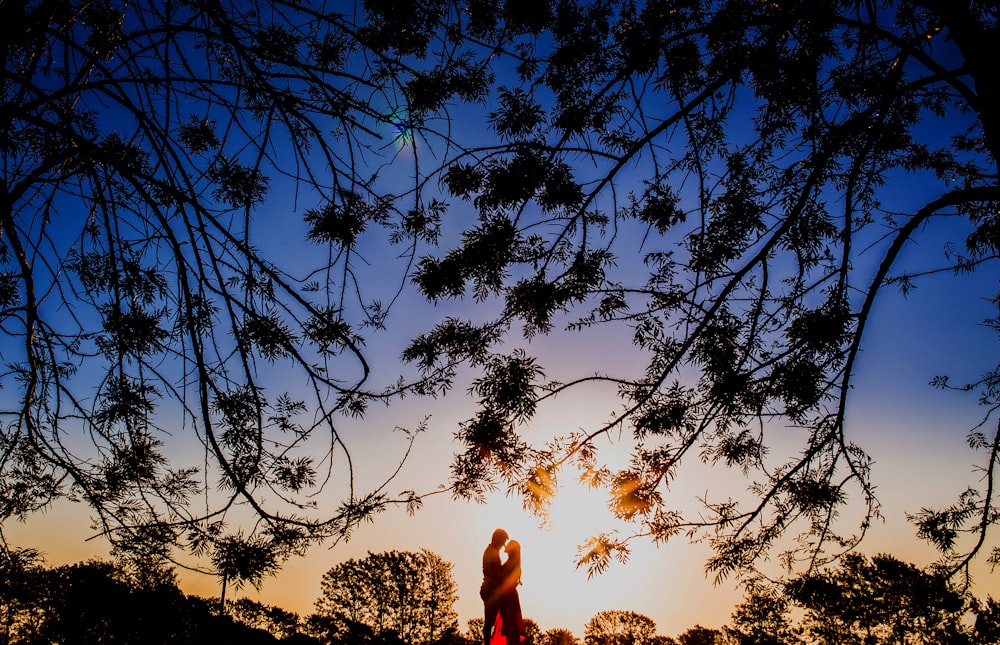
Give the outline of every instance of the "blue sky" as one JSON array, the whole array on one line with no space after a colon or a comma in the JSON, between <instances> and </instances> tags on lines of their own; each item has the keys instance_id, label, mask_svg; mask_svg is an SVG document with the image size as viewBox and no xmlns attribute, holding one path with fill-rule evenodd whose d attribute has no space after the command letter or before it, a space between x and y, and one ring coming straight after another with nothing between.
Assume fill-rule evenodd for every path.
<instances>
[{"instance_id":1,"label":"blue sky","mask_svg":"<svg viewBox=\"0 0 1000 645\"><path fill-rule=\"evenodd\" d=\"M502 525L523 545L525 576L521 596L525 614L545 628L566 627L582 638L585 620L603 609L631 609L655 619L661 634L674 635L697 623L715 627L725 624L738 593L732 580L714 588L702 569L708 552L705 544L689 544L681 538L659 548L636 542L631 561L593 579L572 566L576 547L590 532L615 526L599 497L585 495L568 480L554 509L551 526L541 528L501 491L482 506L451 499L448 493L431 496L422 510L412 517L397 509L360 528L350 542L313 549L306 558L293 558L278 576L243 594L305 614L318 593L321 574L338 562L370 551L430 549L455 565L461 622L478 615L479 557L492 529ZM850 399L848 438L869 450L875 461L873 480L881 497L885 522L874 527L863 549L869 553L887 551L921 565L933 561L934 553L916 541L904 513L950 504L967 484L979 481L973 467L978 458L965 445L964 436L985 415L972 394L935 390L927 384L936 374L951 373L957 383L974 379L997 363L996 332L980 324L996 314L996 305L984 299L998 293L996 261L959 280L948 274L928 277L907 299L887 288L868 330ZM359 488L378 486L400 460L409 444L397 426L412 429L425 416L430 422L390 493L409 488L426 493L446 482L458 423L472 416L473 406L463 383L442 399L408 399L388 410L375 409L363 420L343 418L336 424L354 457ZM643 359L635 353L626 329L615 335L603 330L573 335L510 339L508 350L521 346L537 353L549 379L559 380L596 370L626 377L642 369ZM468 316L480 322L496 313L497 303L444 302L432 307L408 291L397 304L386 333L368 333L367 351L377 370L369 386L378 390L408 368L399 362L408 338L448 315ZM276 183L271 196L255 213L255 232L291 273L325 251L304 241L303 211L321 202L318 196ZM61 504L25 525L4 525L4 536L15 546L37 545L49 554L52 564L107 552L101 540L91 540L86 510ZM566 394L546 404L524 433L534 442L604 422L619 405L612 388L593 386ZM359 246L356 268L371 279L365 297L386 302L396 294L403 262L374 230ZM747 482L731 473L708 469L695 462L686 465L669 503L697 514L699 496L742 496ZM963 240L965 226L941 220L907 251L910 257L937 266L946 263L939 247L943 239ZM885 206L906 212L938 196L943 187L924 179L899 177ZM381 177L379 188L388 191L406 190L413 184L414 149L401 148ZM455 135L478 137L487 134L482 118L490 106L454 113ZM203 456L197 443L181 427L171 453L181 463L200 466ZM261 362L261 381L275 390L304 385L280 366ZM617 262L623 278L638 281L639 249L629 246ZM185 575L185 589L204 596L217 594L217 581L207 576ZM647 175L648 166L638 165L619 175L619 199ZM600 440L612 460L624 461L629 442L613 435ZM1000 584L980 566L977 593L1000 595ZM443 153L418 140L415 153L425 169ZM473 206L453 200L452 215L461 226L473 221ZM339 472L330 491L319 498L321 505L335 506L345 484ZM795 428L776 430L789 443L776 445L775 452L799 450ZM384 126L385 151L397 150L392 127ZM879 260L876 250L855 256L858 267ZM644 253L676 240L653 240L641 249ZM446 230L444 249L457 238L459 226ZM635 242L644 231L633 229L620 237ZM160 425L174 430L168 417Z\"/></svg>"},{"instance_id":2,"label":"blue sky","mask_svg":"<svg viewBox=\"0 0 1000 645\"><path fill-rule=\"evenodd\" d=\"M523 544L525 577L521 593L524 612L544 629L566 627L581 637L587 618L604 609L630 609L651 617L664 635L675 635L696 623L716 627L724 625L739 594L732 580L715 587L702 571L707 547L679 539L659 548L637 543L631 561L593 579L572 566L576 546L592 531L614 526L599 497L584 495L567 483L548 527L538 528L536 521L519 510L519 502L497 493L486 506L452 500L448 494L434 495L414 517L394 509L357 531L352 541L330 548L314 548L306 558L293 558L276 578L267 580L259 592L247 587L242 594L306 614L319 593L319 576L337 562L372 551L430 549L454 564L460 598L457 606L462 622L478 615L479 557L494 526L504 526ZM881 302L858 367L848 429L850 438L869 450L875 461L873 477L883 505L884 523L876 523L862 549L867 553L888 552L921 565L930 563L936 555L916 538L904 515L926 505L948 505L976 476L972 468L977 457L965 446L964 437L984 413L969 394L936 390L927 384L935 374L952 373L957 380L974 378L995 361L995 332L978 323L992 314L992 304L980 298L996 288L996 272L985 270L959 288L949 276L936 276L906 297L892 295ZM442 481L452 451L451 434L471 410L462 390L440 400L408 400L403 406L374 411L364 421L344 422L341 427L358 463L384 466L358 470L362 483L377 483L406 447L403 435L390 430L395 425L413 428L415 421L430 414L429 430L418 441L400 480L389 489L431 490ZM81 542L88 534L85 510L60 507L26 525L6 525L5 534L12 544L37 545L49 553L52 563L105 553L102 541ZM552 378L581 364L598 364L612 372L617 361L629 362L627 339L568 337L533 340L533 348L544 344L543 362ZM531 436L583 426L615 405L595 392L582 392L548 407L526 432ZM695 498L710 490L714 495L739 494L744 483L737 477L692 466L674 494L678 503L696 511ZM187 591L208 596L218 593L217 581L208 576L184 575ZM1000 596L1000 583L979 563L976 593ZM387 365L396 360L400 338L373 345Z\"/></svg>"}]
</instances>

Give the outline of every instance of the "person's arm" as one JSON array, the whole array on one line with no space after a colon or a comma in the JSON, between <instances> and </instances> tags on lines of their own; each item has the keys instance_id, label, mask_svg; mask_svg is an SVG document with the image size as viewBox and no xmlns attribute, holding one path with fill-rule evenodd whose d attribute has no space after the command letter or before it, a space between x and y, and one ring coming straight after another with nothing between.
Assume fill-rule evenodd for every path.
<instances>
[{"instance_id":1,"label":"person's arm","mask_svg":"<svg viewBox=\"0 0 1000 645\"><path fill-rule=\"evenodd\" d=\"M484 579L495 582L499 580L502 569L502 564L498 551L488 549L483 558L483 573Z\"/></svg>"},{"instance_id":2,"label":"person's arm","mask_svg":"<svg viewBox=\"0 0 1000 645\"><path fill-rule=\"evenodd\" d=\"M503 563L498 572L497 581L500 586L506 588L513 588L520 584L521 572L521 567L519 562L508 559L507 562Z\"/></svg>"}]
</instances>

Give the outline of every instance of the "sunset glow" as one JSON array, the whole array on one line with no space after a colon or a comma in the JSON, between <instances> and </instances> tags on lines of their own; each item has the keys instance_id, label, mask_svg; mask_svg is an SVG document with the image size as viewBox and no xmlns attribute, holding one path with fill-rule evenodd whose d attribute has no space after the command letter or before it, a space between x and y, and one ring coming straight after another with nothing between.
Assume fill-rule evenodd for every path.
<instances>
[{"instance_id":1,"label":"sunset glow","mask_svg":"<svg viewBox=\"0 0 1000 645\"><path fill-rule=\"evenodd\" d=\"M695 626L716 629L735 642L872 642L933 642L1000 632L1000 545L1000 279L1000 85L988 71L1000 40L1000 12L993 2L662 0L103 1L3 2L0 14L9 23L0 114L0 579L0 638L61 643L62 615L90 619L88 610L62 610L62 590L121 615L92 619L108 629L135 617L66 571L92 571L128 599L171 598L192 640L217 628L257 629L235 606L269 617L262 637L331 645L515 645L522 614L543 633L528 645L623 645L608 633L583 641L590 620L603 612L632 612L646 635L630 645L665 645ZM853 612L866 579L892 582L865 599L886 618L829 617L823 610ZM513 627L491 641L465 629L485 611ZM924 610L933 594L942 608L930 627L888 601ZM498 527L512 539L506 564L488 543ZM746 614L768 633L739 631Z\"/></svg>"}]
</instances>

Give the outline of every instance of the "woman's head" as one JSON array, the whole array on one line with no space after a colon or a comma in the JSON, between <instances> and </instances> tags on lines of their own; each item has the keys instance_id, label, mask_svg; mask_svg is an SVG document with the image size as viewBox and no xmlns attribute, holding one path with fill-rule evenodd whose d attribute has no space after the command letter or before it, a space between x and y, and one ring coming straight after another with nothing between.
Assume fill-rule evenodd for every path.
<instances>
[{"instance_id":1,"label":"woman's head","mask_svg":"<svg viewBox=\"0 0 1000 645\"><path fill-rule=\"evenodd\" d=\"M515 540L511 540L506 544L505 551L509 555L520 555L520 544Z\"/></svg>"}]
</instances>

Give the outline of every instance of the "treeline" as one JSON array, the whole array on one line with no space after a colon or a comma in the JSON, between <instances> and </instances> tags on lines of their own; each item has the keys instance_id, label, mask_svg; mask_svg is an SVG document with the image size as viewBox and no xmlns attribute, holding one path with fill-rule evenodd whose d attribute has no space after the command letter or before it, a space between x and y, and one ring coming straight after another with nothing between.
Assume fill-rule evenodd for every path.
<instances>
[{"instance_id":1,"label":"treeline","mask_svg":"<svg viewBox=\"0 0 1000 645\"><path fill-rule=\"evenodd\" d=\"M32 550L9 550L0 553L0 644L76 643L82 645L112 643L219 645L234 643L252 645L277 642L290 635L249 626L236 612L222 612L219 599L211 600L181 593L173 576L160 575L143 579L120 565L96 560L50 568ZM282 616L295 616L280 610L266 610L278 620L270 621L269 627L283 624ZM245 605L227 602L227 608Z\"/></svg>"},{"instance_id":2,"label":"treeline","mask_svg":"<svg viewBox=\"0 0 1000 645\"><path fill-rule=\"evenodd\" d=\"M289 643L303 645L477 645L483 618L473 618L461 631L453 606L457 598L451 563L428 551L371 553L365 558L341 563L324 574L314 613L304 616L247 599L208 599L182 593L173 570L143 567L140 563L98 561L51 567L32 549L4 549L0 551L0 645L48 643L241 644ZM983 601L956 587L946 577L882 554L871 558L854 554L844 557L837 566L779 583L759 581L748 584L744 600L735 607L729 624L717 629L695 625L675 637L658 634L654 620L633 611L614 609L599 612L587 622L582 640L565 628L544 629L528 618L525 645L875 645L933 643L984 645L1000 642L1000 603L990 598Z\"/></svg>"}]
</instances>

